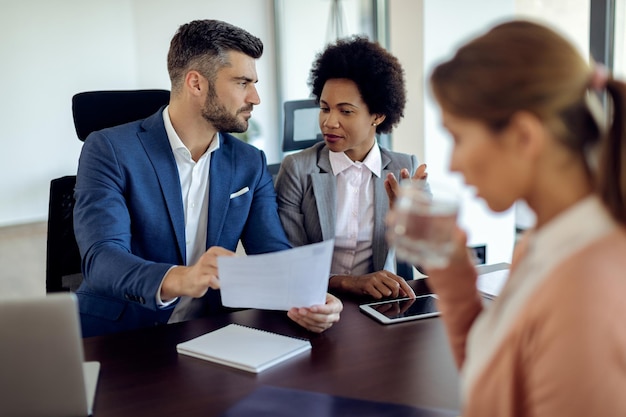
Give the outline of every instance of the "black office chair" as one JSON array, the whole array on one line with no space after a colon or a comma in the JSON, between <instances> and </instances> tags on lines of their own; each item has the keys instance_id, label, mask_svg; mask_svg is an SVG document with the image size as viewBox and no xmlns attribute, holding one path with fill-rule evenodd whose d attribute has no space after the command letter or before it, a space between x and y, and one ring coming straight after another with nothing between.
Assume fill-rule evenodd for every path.
<instances>
[{"instance_id":1,"label":"black office chair","mask_svg":"<svg viewBox=\"0 0 626 417\"><path fill-rule=\"evenodd\" d=\"M50 182L50 193L48 217L46 269L46 292L69 291L75 291L82 282L80 253L74 235L73 223L74 189L76 176L72 175L54 179Z\"/></svg>"},{"instance_id":2,"label":"black office chair","mask_svg":"<svg viewBox=\"0 0 626 417\"><path fill-rule=\"evenodd\" d=\"M51 180L48 217L46 268L46 292L75 291L82 281L80 256L73 229L74 190L76 178L75 174ZM84 141L91 132L144 118L149 116L168 103L170 94L168 90L120 90L118 91L95 91L79 93L72 98L72 111L78 139Z\"/></svg>"}]
</instances>

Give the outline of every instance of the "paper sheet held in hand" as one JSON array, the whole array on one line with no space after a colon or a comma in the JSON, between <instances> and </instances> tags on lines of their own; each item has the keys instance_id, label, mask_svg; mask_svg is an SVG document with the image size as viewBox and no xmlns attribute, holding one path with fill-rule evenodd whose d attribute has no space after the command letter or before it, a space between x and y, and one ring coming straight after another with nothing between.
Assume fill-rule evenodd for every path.
<instances>
[{"instance_id":1,"label":"paper sheet held in hand","mask_svg":"<svg viewBox=\"0 0 626 417\"><path fill-rule=\"evenodd\" d=\"M218 266L221 290L222 304L227 307L242 308L254 308L276 310L288 310L293 307L307 307L324 304L327 290L334 243L333 239L322 242L303 246L283 251L258 255L218 257Z\"/></svg>"}]
</instances>

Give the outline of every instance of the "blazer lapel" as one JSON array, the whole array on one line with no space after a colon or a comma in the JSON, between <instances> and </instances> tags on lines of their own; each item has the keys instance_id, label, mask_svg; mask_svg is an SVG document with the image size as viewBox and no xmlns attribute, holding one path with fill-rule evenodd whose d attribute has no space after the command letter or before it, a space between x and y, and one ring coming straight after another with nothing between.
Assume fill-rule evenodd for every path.
<instances>
[{"instance_id":1,"label":"blazer lapel","mask_svg":"<svg viewBox=\"0 0 626 417\"><path fill-rule=\"evenodd\" d=\"M235 164L233 159L234 155L232 147L228 142L223 140L223 134L219 133L220 145L218 150L212 153L211 158L209 181L209 205L207 239L207 247L219 245L218 241L223 229L228 208L230 201L230 192L232 180L236 174L234 170Z\"/></svg>"},{"instance_id":2,"label":"blazer lapel","mask_svg":"<svg viewBox=\"0 0 626 417\"><path fill-rule=\"evenodd\" d=\"M327 240L335 237L335 221L336 223L335 213L337 204L336 199L336 183L329 160L329 152L328 148L324 147L319 154L318 165L320 172L311 174L311 179L314 196L317 207L317 211L323 240Z\"/></svg>"},{"instance_id":3,"label":"blazer lapel","mask_svg":"<svg viewBox=\"0 0 626 417\"><path fill-rule=\"evenodd\" d=\"M385 234L385 220L389 206L388 197L384 187L384 180L387 174L394 171L387 169L391 160L382 147L381 149L381 164L382 170L380 178L375 176L373 177L374 187L374 219L373 242L373 266L375 271L382 270L385 264L388 251L388 246Z\"/></svg>"},{"instance_id":4,"label":"blazer lapel","mask_svg":"<svg viewBox=\"0 0 626 417\"><path fill-rule=\"evenodd\" d=\"M165 129L162 117L162 113L163 107L158 112L148 118L143 122L142 126L145 130L138 135L148 156L151 161L160 185L160 189L162 196L165 201L169 216L175 235L177 246L182 260L186 260L184 212L178 172L176 164L168 138ZM147 193L153 190L146 190Z\"/></svg>"}]
</instances>

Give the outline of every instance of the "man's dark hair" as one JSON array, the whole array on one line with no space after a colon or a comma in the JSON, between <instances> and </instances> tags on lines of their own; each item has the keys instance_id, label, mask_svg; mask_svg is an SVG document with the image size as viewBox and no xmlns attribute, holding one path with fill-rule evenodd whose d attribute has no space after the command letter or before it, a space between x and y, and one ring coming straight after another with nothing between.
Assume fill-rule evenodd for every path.
<instances>
[{"instance_id":1,"label":"man's dark hair","mask_svg":"<svg viewBox=\"0 0 626 417\"><path fill-rule=\"evenodd\" d=\"M369 40L363 36L355 36L339 40L334 44L328 45L325 50L317 55L312 67L309 78L309 84L312 88L312 94L318 102L327 79L350 79L356 84L362 98L368 107L371 114L383 114L387 117L377 128L377 133L388 133L402 119L406 98L403 69L397 58L390 53L377 43Z\"/></svg>"},{"instance_id":2,"label":"man's dark hair","mask_svg":"<svg viewBox=\"0 0 626 417\"><path fill-rule=\"evenodd\" d=\"M181 25L171 41L167 59L167 66L173 91L180 90L185 74L190 70L197 70L212 83L219 69L229 64L227 52L234 51L243 53L255 59L260 58L263 52L263 44L261 40L243 29L219 20L197 20Z\"/></svg>"}]
</instances>

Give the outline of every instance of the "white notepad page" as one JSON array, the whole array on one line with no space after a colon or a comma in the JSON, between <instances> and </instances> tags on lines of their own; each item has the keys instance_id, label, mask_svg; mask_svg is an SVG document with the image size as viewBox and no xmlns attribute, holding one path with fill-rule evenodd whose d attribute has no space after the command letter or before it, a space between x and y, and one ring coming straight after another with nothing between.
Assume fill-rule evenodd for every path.
<instances>
[{"instance_id":1,"label":"white notepad page","mask_svg":"<svg viewBox=\"0 0 626 417\"><path fill-rule=\"evenodd\" d=\"M257 373L296 355L311 349L311 345L308 340L300 339L269 332L236 324L231 324L221 328L177 345L177 351L182 354L191 356L244 370L250 372Z\"/></svg>"}]
</instances>

